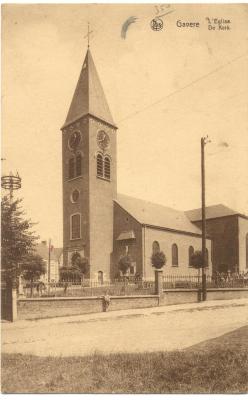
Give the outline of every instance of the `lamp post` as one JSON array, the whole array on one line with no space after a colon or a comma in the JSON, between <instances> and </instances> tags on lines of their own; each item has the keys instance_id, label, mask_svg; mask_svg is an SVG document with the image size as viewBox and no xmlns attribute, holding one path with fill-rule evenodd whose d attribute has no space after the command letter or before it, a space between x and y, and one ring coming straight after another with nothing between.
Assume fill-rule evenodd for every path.
<instances>
[{"instance_id":1,"label":"lamp post","mask_svg":"<svg viewBox=\"0 0 248 400\"><path fill-rule=\"evenodd\" d=\"M205 154L204 149L205 151L205 145L210 142L207 135L206 137L201 137L201 180L202 208L202 299L204 302L207 298L206 277L206 225L205 204Z\"/></svg>"},{"instance_id":2,"label":"lamp post","mask_svg":"<svg viewBox=\"0 0 248 400\"><path fill-rule=\"evenodd\" d=\"M9 190L9 194L10 204L12 204L13 196L13 191L21 188L21 179L18 173L18 171L14 176L12 172L10 172L9 175L3 175L1 178L1 187L5 189L5 190ZM10 213L10 225L12 225L12 217ZM15 268L15 280L17 271ZM6 159L1 159L1 161L5 160Z\"/></svg>"},{"instance_id":3,"label":"lamp post","mask_svg":"<svg viewBox=\"0 0 248 400\"><path fill-rule=\"evenodd\" d=\"M12 322L17 318L17 306L16 299L17 293L16 289L17 281L17 273L18 266L8 271L6 278L7 293L8 301L10 305L10 309L8 311L9 317ZM21 188L21 179L18 172L14 176L11 171L8 175L3 175L1 178L1 187L9 192L10 207L12 205L13 195L13 191ZM10 226L12 226L12 215L10 212ZM2 162L6 159L1 159ZM8 274L9 273L12 275L8 276Z\"/></svg>"}]
</instances>

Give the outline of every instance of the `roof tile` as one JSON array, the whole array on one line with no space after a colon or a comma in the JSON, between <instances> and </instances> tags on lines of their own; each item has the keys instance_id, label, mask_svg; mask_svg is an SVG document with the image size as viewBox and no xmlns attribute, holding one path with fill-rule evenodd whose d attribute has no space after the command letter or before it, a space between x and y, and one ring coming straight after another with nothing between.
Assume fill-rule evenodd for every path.
<instances>
[{"instance_id":1,"label":"roof tile","mask_svg":"<svg viewBox=\"0 0 248 400\"><path fill-rule=\"evenodd\" d=\"M115 201L131 215L140 223L142 224L165 228L169 229L201 235L201 230L192 223L188 218L184 211L180 211L167 207L147 201L135 198L121 194L118 194Z\"/></svg>"}]
</instances>

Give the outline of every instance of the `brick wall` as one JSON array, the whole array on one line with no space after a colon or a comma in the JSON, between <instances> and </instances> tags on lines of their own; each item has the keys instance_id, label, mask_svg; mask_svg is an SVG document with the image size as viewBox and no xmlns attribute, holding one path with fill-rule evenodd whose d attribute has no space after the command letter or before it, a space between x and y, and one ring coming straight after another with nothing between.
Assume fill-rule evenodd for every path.
<instances>
[{"instance_id":1,"label":"brick wall","mask_svg":"<svg viewBox=\"0 0 248 400\"><path fill-rule=\"evenodd\" d=\"M101 312L103 311L103 302L101 298L97 297L84 298L68 298L34 299L19 299L17 302L17 311L18 319L35 319L56 317L77 315ZM153 307L158 305L158 296L154 296L135 296L111 297L111 303L110 301L109 311L139 308Z\"/></svg>"},{"instance_id":2,"label":"brick wall","mask_svg":"<svg viewBox=\"0 0 248 400\"><path fill-rule=\"evenodd\" d=\"M17 316L19 320L28 319L37 319L54 317L78 315L102 312L103 310L103 302L101 298L93 297L88 298L68 298L34 299L19 299L17 302ZM199 294L198 290L192 289L172 289L164 291L161 297L155 295L147 296L126 296L112 297L108 311L145 308L152 307L177 304L195 303L199 301ZM248 298L248 288L234 289L227 288L229 289L209 289L207 293L207 300L224 300L231 299Z\"/></svg>"},{"instance_id":3,"label":"brick wall","mask_svg":"<svg viewBox=\"0 0 248 400\"><path fill-rule=\"evenodd\" d=\"M101 312L102 310L102 300L99 298L64 298L42 299L19 299L17 303L17 309L18 319L26 319L45 318L63 316L68 316L84 314L90 313Z\"/></svg>"},{"instance_id":4,"label":"brick wall","mask_svg":"<svg viewBox=\"0 0 248 400\"><path fill-rule=\"evenodd\" d=\"M239 252L238 243L238 217L234 215L220 218L210 219L206 220L206 228L207 232L211 237L213 241L212 257L213 263L213 271L218 270L220 265L223 264L227 266L227 269L233 270L233 266L238 265L238 256ZM201 222L196 222L197 226L201 227Z\"/></svg>"},{"instance_id":5,"label":"brick wall","mask_svg":"<svg viewBox=\"0 0 248 400\"><path fill-rule=\"evenodd\" d=\"M89 178L89 140L88 136L89 126L88 117L86 117L72 124L62 131L62 160L63 182L63 246L64 250L63 259L64 265L68 265L68 251L79 250L83 250L86 257L89 257ZM79 130L81 133L81 141L78 149L82 155L82 176L69 180L68 172L69 170L69 159L73 156L73 152L68 148L68 142L70 135L74 130ZM71 215L77 213L81 213L81 239L77 240L70 240L70 215ZM76 203L72 203L71 198L71 194L76 188L80 194L79 201Z\"/></svg>"},{"instance_id":6,"label":"brick wall","mask_svg":"<svg viewBox=\"0 0 248 400\"><path fill-rule=\"evenodd\" d=\"M248 298L248 289L246 288L231 288L233 289L227 288L229 289L208 289L207 294L207 300L227 300L231 299Z\"/></svg>"},{"instance_id":7,"label":"brick wall","mask_svg":"<svg viewBox=\"0 0 248 400\"><path fill-rule=\"evenodd\" d=\"M91 279L97 279L98 271L102 271L104 280L110 278L110 271L111 255L113 251L113 200L116 196L116 189L117 185L116 178L116 129L94 118L90 118L89 121L89 207L90 229L90 251ZM99 130L103 130L109 135L110 141L109 148L105 150L104 155L108 155L111 160L111 176L110 181L98 178L96 172L96 161L97 153L101 151L97 143L97 134Z\"/></svg>"},{"instance_id":8,"label":"brick wall","mask_svg":"<svg viewBox=\"0 0 248 400\"><path fill-rule=\"evenodd\" d=\"M111 302L108 311L118 310L133 309L155 307L159 305L159 297L155 295L153 296L140 296L134 297L136 296L124 297L111 297Z\"/></svg>"},{"instance_id":9,"label":"brick wall","mask_svg":"<svg viewBox=\"0 0 248 400\"><path fill-rule=\"evenodd\" d=\"M247 238L246 238L248 234L248 220L244 218L240 217L238 217L239 231L239 268L240 272L247 272L248 270L248 245Z\"/></svg>"},{"instance_id":10,"label":"brick wall","mask_svg":"<svg viewBox=\"0 0 248 400\"><path fill-rule=\"evenodd\" d=\"M195 303L199 301L199 291L196 289L186 289L184 290L180 289L177 289L173 290L169 290L163 291L163 294L160 299L160 305L167 305L180 304L191 303Z\"/></svg>"},{"instance_id":11,"label":"brick wall","mask_svg":"<svg viewBox=\"0 0 248 400\"><path fill-rule=\"evenodd\" d=\"M128 245L130 255L132 260L136 262L136 270L142 277L142 231L141 224L136 221L132 216L116 203L114 203L114 246L113 261L112 266L113 266L111 275L113 279L118 272L118 262L121 256L125 254L126 249L125 246ZM118 241L116 240L120 234L120 233L126 231L133 231L135 235L135 239L124 241Z\"/></svg>"}]
</instances>

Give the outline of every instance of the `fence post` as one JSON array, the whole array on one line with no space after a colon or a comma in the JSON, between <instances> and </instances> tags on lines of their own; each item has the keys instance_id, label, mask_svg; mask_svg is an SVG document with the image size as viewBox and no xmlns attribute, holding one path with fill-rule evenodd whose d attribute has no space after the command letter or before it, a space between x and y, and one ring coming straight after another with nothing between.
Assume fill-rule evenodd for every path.
<instances>
[{"instance_id":1,"label":"fence post","mask_svg":"<svg viewBox=\"0 0 248 400\"><path fill-rule=\"evenodd\" d=\"M17 318L17 290L16 288L12 288L12 312L11 319L13 323Z\"/></svg>"},{"instance_id":2,"label":"fence post","mask_svg":"<svg viewBox=\"0 0 248 400\"><path fill-rule=\"evenodd\" d=\"M18 297L24 297L24 291L22 278L23 277L19 276L19 280L18 293Z\"/></svg>"},{"instance_id":3,"label":"fence post","mask_svg":"<svg viewBox=\"0 0 248 400\"><path fill-rule=\"evenodd\" d=\"M161 296L163 292L163 269L155 269L155 294Z\"/></svg>"},{"instance_id":4,"label":"fence post","mask_svg":"<svg viewBox=\"0 0 248 400\"><path fill-rule=\"evenodd\" d=\"M6 306L5 314L5 318L9 321L14 322L17 318L17 289L11 285L7 285L6 290L6 299L5 308Z\"/></svg>"}]
</instances>

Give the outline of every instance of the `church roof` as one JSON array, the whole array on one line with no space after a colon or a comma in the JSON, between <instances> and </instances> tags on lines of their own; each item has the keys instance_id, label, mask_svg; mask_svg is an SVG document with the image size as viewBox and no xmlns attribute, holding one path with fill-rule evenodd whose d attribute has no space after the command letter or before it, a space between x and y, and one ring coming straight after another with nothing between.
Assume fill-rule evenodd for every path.
<instances>
[{"instance_id":1,"label":"church roof","mask_svg":"<svg viewBox=\"0 0 248 400\"><path fill-rule=\"evenodd\" d=\"M85 115L90 114L110 124L111 125L115 126L100 80L91 54L90 50L88 49L81 71L74 94L72 100L66 120L63 126L63 128L73 122L74 122Z\"/></svg>"},{"instance_id":2,"label":"church roof","mask_svg":"<svg viewBox=\"0 0 248 400\"><path fill-rule=\"evenodd\" d=\"M36 252L42 259L47 260L48 260L48 255L49 249L45 241L40 243L38 243L35 248ZM61 248L53 248L50 253L50 258L51 260L58 261L61 255L62 255L63 249Z\"/></svg>"},{"instance_id":3,"label":"church roof","mask_svg":"<svg viewBox=\"0 0 248 400\"><path fill-rule=\"evenodd\" d=\"M129 231L125 231L121 232L119 236L118 236L116 240L120 241L125 240L135 239L135 237L136 239L135 234L133 230Z\"/></svg>"},{"instance_id":4,"label":"church roof","mask_svg":"<svg viewBox=\"0 0 248 400\"><path fill-rule=\"evenodd\" d=\"M229 216L238 215L247 218L246 216L238 213L237 211L233 210L222 204L218 204L212 206L206 207L206 212L205 210L206 218L207 219L211 219ZM202 217L202 213L201 208L197 208L199 209L195 209L186 211L187 215L190 220L195 222L197 221L201 221Z\"/></svg>"},{"instance_id":5,"label":"church roof","mask_svg":"<svg viewBox=\"0 0 248 400\"><path fill-rule=\"evenodd\" d=\"M178 231L196 234L201 236L201 230L192 223L188 218L185 212L176 210L162 205L120 194L118 194L115 201L141 224L146 225L153 226L170 230Z\"/></svg>"}]
</instances>

